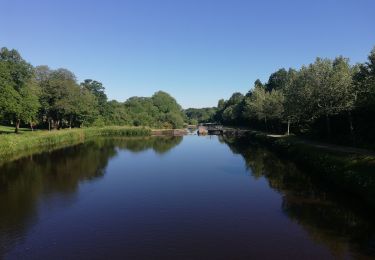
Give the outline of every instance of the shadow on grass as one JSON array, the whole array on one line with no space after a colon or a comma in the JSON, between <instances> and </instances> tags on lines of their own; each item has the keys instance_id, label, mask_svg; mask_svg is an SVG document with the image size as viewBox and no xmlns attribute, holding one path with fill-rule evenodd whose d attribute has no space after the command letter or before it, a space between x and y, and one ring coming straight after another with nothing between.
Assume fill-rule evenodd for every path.
<instances>
[{"instance_id":1,"label":"shadow on grass","mask_svg":"<svg viewBox=\"0 0 375 260\"><path fill-rule=\"evenodd\" d=\"M15 127L11 126L6 126L0 125L0 135L3 134L15 134ZM31 129L27 128L20 128L19 131L19 133L26 132L31 132Z\"/></svg>"}]
</instances>

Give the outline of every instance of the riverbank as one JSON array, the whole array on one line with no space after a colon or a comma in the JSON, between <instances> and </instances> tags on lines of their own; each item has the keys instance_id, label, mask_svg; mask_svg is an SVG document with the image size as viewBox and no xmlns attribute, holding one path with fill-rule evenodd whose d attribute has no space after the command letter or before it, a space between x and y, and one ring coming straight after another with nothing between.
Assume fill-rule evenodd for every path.
<instances>
[{"instance_id":1,"label":"riverbank","mask_svg":"<svg viewBox=\"0 0 375 260\"><path fill-rule=\"evenodd\" d=\"M151 131L151 135L154 136L182 136L187 134L189 132L185 129L152 129Z\"/></svg>"},{"instance_id":2,"label":"riverbank","mask_svg":"<svg viewBox=\"0 0 375 260\"><path fill-rule=\"evenodd\" d=\"M107 137L111 136L118 137L143 136L151 136L151 129L144 127L114 127L91 128L69 129L50 131L45 131L23 132L19 134L4 134L0 135L0 164L10 160L14 160L26 156L41 152L48 151L68 146L82 143L91 138L100 137Z\"/></svg>"},{"instance_id":3,"label":"riverbank","mask_svg":"<svg viewBox=\"0 0 375 260\"><path fill-rule=\"evenodd\" d=\"M286 158L294 162L300 167L311 174L324 178L327 182L332 184L338 188L350 193L363 199L373 207L375 207L375 156L370 153L365 153L358 150L354 150L336 149L329 146L316 145L312 143L307 143L293 137L281 136L274 136L259 132L252 131L245 134L248 141L262 144L270 148L282 157Z\"/></svg>"}]
</instances>

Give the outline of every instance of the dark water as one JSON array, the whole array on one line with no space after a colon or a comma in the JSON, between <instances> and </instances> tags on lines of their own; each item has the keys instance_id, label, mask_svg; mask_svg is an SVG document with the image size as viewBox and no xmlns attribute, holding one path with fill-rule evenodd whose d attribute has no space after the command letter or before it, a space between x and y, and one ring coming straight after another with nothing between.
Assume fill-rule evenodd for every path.
<instances>
[{"instance_id":1,"label":"dark water","mask_svg":"<svg viewBox=\"0 0 375 260\"><path fill-rule=\"evenodd\" d=\"M264 148L247 144L246 140L211 137L186 136L182 137L127 139L101 139L77 146L23 159L0 167L0 258L9 259L331 259L369 259L375 256L375 220L372 214L360 203L339 192L332 192L330 188L300 172L293 164L281 160Z\"/></svg>"}]
</instances>

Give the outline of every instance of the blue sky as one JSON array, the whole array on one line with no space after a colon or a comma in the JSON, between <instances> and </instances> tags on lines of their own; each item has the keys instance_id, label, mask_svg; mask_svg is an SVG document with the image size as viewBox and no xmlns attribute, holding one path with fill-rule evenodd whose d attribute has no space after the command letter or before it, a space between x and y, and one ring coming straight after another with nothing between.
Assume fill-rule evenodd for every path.
<instances>
[{"instance_id":1,"label":"blue sky","mask_svg":"<svg viewBox=\"0 0 375 260\"><path fill-rule=\"evenodd\" d=\"M103 82L106 88L109 98L123 101L132 96L149 96L158 90L164 90L172 94L184 108L193 107L215 106L219 98L228 98L234 91L247 92L258 77L264 82L272 72L282 67L297 67L312 62L317 56L332 58L341 54L351 59L352 63L365 61L369 52L375 44L375 0L323 0L319 1L301 0L286 1L274 0L251 1L229 0L225 1L215 0L122 0L0 0L0 46L18 49L26 60L35 65L48 65L52 68L64 67L74 72L79 80L90 78Z\"/></svg>"}]
</instances>

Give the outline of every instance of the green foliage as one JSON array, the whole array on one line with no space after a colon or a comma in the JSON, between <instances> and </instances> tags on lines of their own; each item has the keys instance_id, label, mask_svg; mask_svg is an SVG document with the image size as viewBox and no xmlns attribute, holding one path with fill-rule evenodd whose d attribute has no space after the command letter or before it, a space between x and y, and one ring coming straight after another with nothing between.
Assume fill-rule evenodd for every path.
<instances>
[{"instance_id":1,"label":"green foliage","mask_svg":"<svg viewBox=\"0 0 375 260\"><path fill-rule=\"evenodd\" d=\"M57 129L89 126L120 125L147 126L159 128L180 128L184 125L185 117L180 105L168 93L160 91L155 93L152 97L133 97L124 102L109 101L102 83L88 78L79 84L73 72L63 68L52 70L47 66L38 66L34 68L24 60L16 50L9 50L3 47L0 52L0 120L6 124L16 124L16 129L19 129L20 124L28 124L32 129L35 124L40 128Z\"/></svg>"},{"instance_id":2,"label":"green foliage","mask_svg":"<svg viewBox=\"0 0 375 260\"><path fill-rule=\"evenodd\" d=\"M92 124L99 114L99 107L99 102L94 93L96 93L94 88L97 84L90 81L85 81L82 85L78 85L76 81L75 75L71 72L65 69L50 70L45 66L36 68L36 77L41 88L41 94L40 98L42 105L41 113L45 121L46 121L55 128L80 126Z\"/></svg>"},{"instance_id":3,"label":"green foliage","mask_svg":"<svg viewBox=\"0 0 375 260\"><path fill-rule=\"evenodd\" d=\"M16 122L16 132L18 132L19 126L21 120L31 122L36 118L36 113L39 107L38 92L33 82L33 73L32 66L25 61L16 50L9 50L3 47L0 51L0 108L0 112L2 112L3 116L8 118Z\"/></svg>"},{"instance_id":4,"label":"green foliage","mask_svg":"<svg viewBox=\"0 0 375 260\"><path fill-rule=\"evenodd\" d=\"M205 123L214 121L214 116L217 110L215 107L211 107L207 108L189 108L185 110L184 111L185 114L188 120L189 124L196 125L199 123Z\"/></svg>"},{"instance_id":5,"label":"green foliage","mask_svg":"<svg viewBox=\"0 0 375 260\"><path fill-rule=\"evenodd\" d=\"M153 104L158 108L160 112L165 113L172 112L181 111L181 107L180 106L173 97L172 97L167 93L162 91L158 91L151 97L152 101Z\"/></svg>"},{"instance_id":6,"label":"green foliage","mask_svg":"<svg viewBox=\"0 0 375 260\"><path fill-rule=\"evenodd\" d=\"M31 82L27 88L23 88L20 92L20 95L22 99L22 104L21 108L20 119L24 121L29 123L31 127L37 123L38 123L38 112L41 106L40 102L39 101L40 89L38 85L34 82Z\"/></svg>"},{"instance_id":7,"label":"green foliage","mask_svg":"<svg viewBox=\"0 0 375 260\"><path fill-rule=\"evenodd\" d=\"M293 72L293 70L291 70L288 72L286 69L282 68L275 72L270 75L268 82L265 87L266 87L267 91L277 90L281 90L285 88L285 87L288 83L290 77L289 73L294 73ZM257 82L254 84L257 85Z\"/></svg>"},{"instance_id":8,"label":"green foliage","mask_svg":"<svg viewBox=\"0 0 375 260\"><path fill-rule=\"evenodd\" d=\"M83 83L80 84L83 88L88 90L89 92L93 94L97 102L100 115L105 115L106 108L108 99L106 94L105 93L105 89L102 83L94 80L89 79L85 79Z\"/></svg>"},{"instance_id":9,"label":"green foliage","mask_svg":"<svg viewBox=\"0 0 375 260\"><path fill-rule=\"evenodd\" d=\"M217 121L230 125L240 125L242 122L242 112L244 108L244 104L245 96L238 92L235 92L227 101L221 100L219 100L218 109L215 115L214 114L215 121Z\"/></svg>"},{"instance_id":10,"label":"green foliage","mask_svg":"<svg viewBox=\"0 0 375 260\"><path fill-rule=\"evenodd\" d=\"M255 118L259 120L264 120L267 129L267 120L281 119L283 115L284 109L283 104L284 100L284 96L282 92L273 88L271 92L266 91L264 87L256 86L249 96L245 100L244 112L243 115L247 118L251 119Z\"/></svg>"},{"instance_id":11,"label":"green foliage","mask_svg":"<svg viewBox=\"0 0 375 260\"><path fill-rule=\"evenodd\" d=\"M106 124L104 118L102 116L98 116L92 124L92 126L97 127L104 127Z\"/></svg>"},{"instance_id":12,"label":"green foliage","mask_svg":"<svg viewBox=\"0 0 375 260\"><path fill-rule=\"evenodd\" d=\"M351 66L348 59L340 56L332 60L328 59L317 58L314 62L297 70L291 69L287 70L283 68L271 74L267 83L263 84L260 80L256 80L253 87L244 97L239 93L234 93L229 100L219 100L218 109L214 117L218 121L224 124L248 126L252 128L281 133L289 132L290 127L293 133L305 134L339 142L345 141L354 144L359 141L363 144L371 143L375 145L375 138L372 134L375 130L375 121L373 117L375 110L375 47L371 52L366 63Z\"/></svg>"},{"instance_id":13,"label":"green foliage","mask_svg":"<svg viewBox=\"0 0 375 260\"><path fill-rule=\"evenodd\" d=\"M370 53L368 57L368 62L359 65L358 69L355 74L354 77L355 92L357 100L357 104L360 108L364 108L368 107L375 108L375 46Z\"/></svg>"},{"instance_id":14,"label":"green foliage","mask_svg":"<svg viewBox=\"0 0 375 260\"><path fill-rule=\"evenodd\" d=\"M150 98L144 97L131 97L126 102L122 103L114 101L109 102L109 108L107 117L108 124L121 125L148 126L158 128L182 128L184 123L184 116L180 106L175 99L165 92L159 91Z\"/></svg>"}]
</instances>

